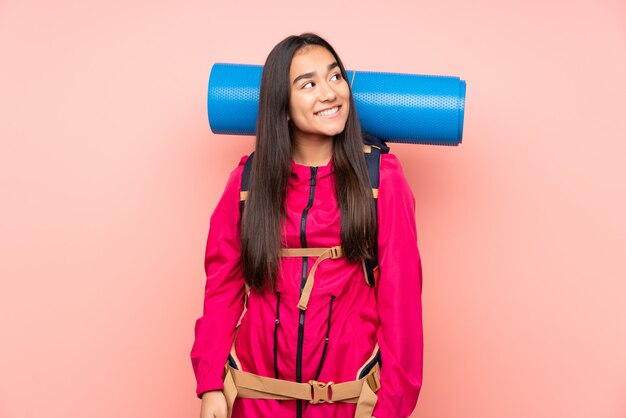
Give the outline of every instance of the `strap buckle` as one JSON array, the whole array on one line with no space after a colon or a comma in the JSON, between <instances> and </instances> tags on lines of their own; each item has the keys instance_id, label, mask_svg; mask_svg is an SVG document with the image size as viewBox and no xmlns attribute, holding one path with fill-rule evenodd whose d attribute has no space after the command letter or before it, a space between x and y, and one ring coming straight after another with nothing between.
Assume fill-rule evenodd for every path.
<instances>
[{"instance_id":1,"label":"strap buckle","mask_svg":"<svg viewBox=\"0 0 626 418\"><path fill-rule=\"evenodd\" d=\"M337 246L329 248L330 253L329 257L332 259L336 259L342 257L342 250L341 246Z\"/></svg>"},{"instance_id":2,"label":"strap buckle","mask_svg":"<svg viewBox=\"0 0 626 418\"><path fill-rule=\"evenodd\" d=\"M368 384L372 390L373 392L377 392L379 390L381 386L380 379L378 373L379 372L375 372L370 374L366 377L366 384Z\"/></svg>"},{"instance_id":3,"label":"strap buckle","mask_svg":"<svg viewBox=\"0 0 626 418\"><path fill-rule=\"evenodd\" d=\"M311 404L326 403L335 403L332 400L332 385L335 383L331 381L327 383L325 383L313 380L309 380L308 383L311 387L311 396L312 398L310 402Z\"/></svg>"}]
</instances>

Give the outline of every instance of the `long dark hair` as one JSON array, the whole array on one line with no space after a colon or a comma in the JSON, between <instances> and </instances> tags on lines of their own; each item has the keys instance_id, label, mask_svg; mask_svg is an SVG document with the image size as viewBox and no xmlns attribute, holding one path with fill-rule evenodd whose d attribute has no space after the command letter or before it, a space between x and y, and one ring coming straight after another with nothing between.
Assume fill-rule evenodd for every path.
<instances>
[{"instance_id":1,"label":"long dark hair","mask_svg":"<svg viewBox=\"0 0 626 418\"><path fill-rule=\"evenodd\" d=\"M287 185L291 170L292 148L292 122L288 122L290 91L289 75L292 58L299 49L308 45L318 45L324 47L335 57L345 81L349 80L342 62L330 43L313 33L304 33L298 36L289 36L276 45L269 54L263 68L260 89L259 108L256 129L256 142L247 197L241 224L241 268L247 284L258 291L268 287L274 292L280 264L281 221L285 216L284 204ZM376 214L367 167L365 162L361 129L350 86L350 99L349 113L344 130L333 138L333 162L335 173L335 193L341 213L341 243L346 258L355 262L371 258L377 234Z\"/></svg>"}]
</instances>

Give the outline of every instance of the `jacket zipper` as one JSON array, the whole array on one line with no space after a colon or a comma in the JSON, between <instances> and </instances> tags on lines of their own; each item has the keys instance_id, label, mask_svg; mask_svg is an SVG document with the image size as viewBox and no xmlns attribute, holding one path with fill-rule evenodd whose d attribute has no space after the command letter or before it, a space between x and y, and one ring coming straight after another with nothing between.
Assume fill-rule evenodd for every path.
<instances>
[{"instance_id":1,"label":"jacket zipper","mask_svg":"<svg viewBox=\"0 0 626 418\"><path fill-rule=\"evenodd\" d=\"M300 230L301 244L303 248L307 247L306 238L306 219L309 210L313 204L318 166L312 166L311 168L310 191L307 205L303 211ZM296 362L296 382L302 382L302 358L304 331L305 310L301 310L299 316L298 338L298 342ZM308 262L308 257L303 257L300 293L301 296L307 278ZM296 410L297 412L297 418L302 418L302 406L303 408L302 400L297 400Z\"/></svg>"}]
</instances>

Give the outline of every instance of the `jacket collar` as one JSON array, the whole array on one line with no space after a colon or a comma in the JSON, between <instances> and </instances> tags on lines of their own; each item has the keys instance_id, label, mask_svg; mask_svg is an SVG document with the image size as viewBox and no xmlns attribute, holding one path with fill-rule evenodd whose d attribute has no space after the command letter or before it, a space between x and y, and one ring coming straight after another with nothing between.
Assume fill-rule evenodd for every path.
<instances>
[{"instance_id":1,"label":"jacket collar","mask_svg":"<svg viewBox=\"0 0 626 418\"><path fill-rule=\"evenodd\" d=\"M310 179L311 175L311 166L302 165L297 163L292 159L291 162L291 176L300 179ZM330 174L334 172L334 156L330 155L332 156L326 165L318 166L316 177L318 179L329 176Z\"/></svg>"}]
</instances>

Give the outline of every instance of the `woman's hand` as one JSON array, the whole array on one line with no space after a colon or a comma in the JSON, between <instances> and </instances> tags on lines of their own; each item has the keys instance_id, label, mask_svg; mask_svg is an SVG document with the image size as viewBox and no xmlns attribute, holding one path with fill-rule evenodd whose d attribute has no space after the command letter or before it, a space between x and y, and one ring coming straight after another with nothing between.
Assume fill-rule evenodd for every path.
<instances>
[{"instance_id":1,"label":"woman's hand","mask_svg":"<svg viewBox=\"0 0 626 418\"><path fill-rule=\"evenodd\" d=\"M228 409L225 397L221 390L215 390L206 392L202 395L201 410L200 418L227 418Z\"/></svg>"}]
</instances>

